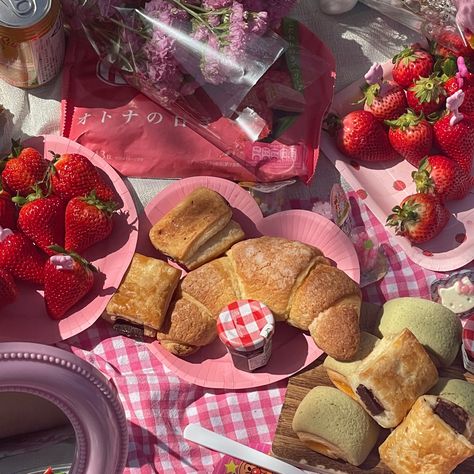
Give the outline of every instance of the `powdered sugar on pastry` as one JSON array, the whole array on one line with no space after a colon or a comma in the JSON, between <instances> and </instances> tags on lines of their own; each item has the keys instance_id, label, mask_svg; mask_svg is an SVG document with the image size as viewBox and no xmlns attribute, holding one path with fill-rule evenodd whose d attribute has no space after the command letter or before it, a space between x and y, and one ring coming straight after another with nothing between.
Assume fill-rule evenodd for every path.
<instances>
[{"instance_id":1,"label":"powdered sugar on pastry","mask_svg":"<svg viewBox=\"0 0 474 474\"><path fill-rule=\"evenodd\" d=\"M441 300L441 304L456 313L463 313L474 308L474 283L466 276L461 279L456 281L452 286L445 288L439 288L438 293Z\"/></svg>"}]
</instances>

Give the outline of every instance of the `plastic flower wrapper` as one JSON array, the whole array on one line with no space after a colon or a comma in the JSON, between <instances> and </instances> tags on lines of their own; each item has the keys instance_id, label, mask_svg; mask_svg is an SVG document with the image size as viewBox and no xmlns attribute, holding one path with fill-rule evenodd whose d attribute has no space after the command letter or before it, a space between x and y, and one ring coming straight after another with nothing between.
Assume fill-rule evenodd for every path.
<instances>
[{"instance_id":1,"label":"plastic flower wrapper","mask_svg":"<svg viewBox=\"0 0 474 474\"><path fill-rule=\"evenodd\" d=\"M282 19L295 0L262 1L253 0L152 0L143 3L125 4L119 0L87 0L79 6L74 5L75 22L79 21L96 52L120 71L127 82L175 115L183 119L187 125L252 172L262 182L310 175L312 166L315 125L307 120L294 126L305 113L312 120L311 106L305 94L321 75L329 73L331 65L300 45L297 22ZM269 162L278 162L277 169L269 167ZM272 30L280 25L279 36ZM304 62L304 74L300 68Z\"/></svg>"},{"instance_id":2,"label":"plastic flower wrapper","mask_svg":"<svg viewBox=\"0 0 474 474\"><path fill-rule=\"evenodd\" d=\"M433 52L441 56L451 55L456 56L460 55L474 59L474 7L472 0L360 0L365 4L406 26L422 34L434 42Z\"/></svg>"},{"instance_id":3,"label":"plastic flower wrapper","mask_svg":"<svg viewBox=\"0 0 474 474\"><path fill-rule=\"evenodd\" d=\"M388 261L382 247L378 242L376 237L368 230L363 226L359 226L352 229L350 236L355 248L359 260L361 273L361 279L360 286L363 287L378 281L385 276L388 270Z\"/></svg>"}]
</instances>

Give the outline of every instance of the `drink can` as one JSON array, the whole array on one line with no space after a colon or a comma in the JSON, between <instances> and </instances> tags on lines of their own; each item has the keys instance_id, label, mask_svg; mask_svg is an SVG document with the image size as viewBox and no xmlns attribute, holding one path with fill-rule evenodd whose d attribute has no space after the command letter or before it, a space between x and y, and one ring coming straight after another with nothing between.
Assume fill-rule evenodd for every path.
<instances>
[{"instance_id":1,"label":"drink can","mask_svg":"<svg viewBox=\"0 0 474 474\"><path fill-rule=\"evenodd\" d=\"M52 80L61 70L65 51L65 36L61 12L60 0L0 0L0 78L16 87L27 88L32 88L40 86Z\"/></svg>"}]
</instances>

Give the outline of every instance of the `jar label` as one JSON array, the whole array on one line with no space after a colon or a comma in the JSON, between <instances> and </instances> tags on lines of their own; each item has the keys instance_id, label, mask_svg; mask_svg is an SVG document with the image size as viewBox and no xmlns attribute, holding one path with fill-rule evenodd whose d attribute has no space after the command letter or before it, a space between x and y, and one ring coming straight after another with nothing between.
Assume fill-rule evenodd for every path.
<instances>
[{"instance_id":1,"label":"jar label","mask_svg":"<svg viewBox=\"0 0 474 474\"><path fill-rule=\"evenodd\" d=\"M270 357L272 344L270 339L265 345L262 352L248 360L248 362L249 370L252 371L257 369L266 365Z\"/></svg>"}]
</instances>

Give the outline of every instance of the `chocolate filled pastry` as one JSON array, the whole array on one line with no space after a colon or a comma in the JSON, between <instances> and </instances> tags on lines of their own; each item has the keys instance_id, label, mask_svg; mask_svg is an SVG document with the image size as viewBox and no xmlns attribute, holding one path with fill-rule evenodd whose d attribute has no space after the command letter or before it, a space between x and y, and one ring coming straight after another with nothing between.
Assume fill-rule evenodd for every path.
<instances>
[{"instance_id":1,"label":"chocolate filled pastry","mask_svg":"<svg viewBox=\"0 0 474 474\"><path fill-rule=\"evenodd\" d=\"M357 466L363 463L376 443L380 429L376 423L371 419L358 403L342 392L332 387L324 386L319 386L312 389L302 400L295 413L292 425L293 430L304 444L310 449L333 459L341 459Z\"/></svg>"},{"instance_id":2,"label":"chocolate filled pastry","mask_svg":"<svg viewBox=\"0 0 474 474\"><path fill-rule=\"evenodd\" d=\"M360 403L375 420L384 428L393 428L399 424L420 395L424 394L438 381L438 373L436 367L423 347L409 330L405 329L400 334L386 337L379 341L373 350L362 362L356 370L349 378L351 388Z\"/></svg>"},{"instance_id":3,"label":"chocolate filled pastry","mask_svg":"<svg viewBox=\"0 0 474 474\"><path fill-rule=\"evenodd\" d=\"M360 336L359 321L361 294L358 285L342 271L332 266L319 249L299 242L276 237L261 237L242 241L232 246L224 257L207 263L187 274L182 281L180 295L167 318L167 323L157 337L168 350L181 356L194 352L214 339L217 333L215 327L211 329L210 320L216 325L216 319L221 309L231 302L242 299L251 299L261 301L271 310L277 321L284 321L303 330L309 331L317 345L324 351L338 359L347 360L354 356L358 349ZM209 327L204 338L201 332L198 337L187 331L186 321L189 325Z\"/></svg>"},{"instance_id":4,"label":"chocolate filled pastry","mask_svg":"<svg viewBox=\"0 0 474 474\"><path fill-rule=\"evenodd\" d=\"M103 317L114 325L115 329L125 335L137 338L145 336L156 337L156 331L161 328L164 321L174 292L179 282L181 271L162 261L135 253L131 263L119 287L108 303Z\"/></svg>"},{"instance_id":5,"label":"chocolate filled pastry","mask_svg":"<svg viewBox=\"0 0 474 474\"><path fill-rule=\"evenodd\" d=\"M426 349L438 367L449 367L453 362L460 348L462 340L462 326L459 318L451 311L440 304L425 299L412 297L404 297L390 300L383 305L378 326L375 332L377 336L383 337L392 334L396 334L405 328L409 329Z\"/></svg>"},{"instance_id":6,"label":"chocolate filled pastry","mask_svg":"<svg viewBox=\"0 0 474 474\"><path fill-rule=\"evenodd\" d=\"M426 395L418 398L416 402L404 420L389 436L379 448L381 460L396 474L432 473L437 474L449 474L463 461L474 455L473 435L474 429L474 417L461 407L452 402L435 395Z\"/></svg>"},{"instance_id":7,"label":"chocolate filled pastry","mask_svg":"<svg viewBox=\"0 0 474 474\"><path fill-rule=\"evenodd\" d=\"M349 376L357 371L363 360L366 357L370 354L379 340L377 337L369 333L361 331L360 342L359 348L355 356L350 361L340 361L330 356L327 356L323 364L328 376L333 384L348 395L357 400L357 398L352 389L348 380Z\"/></svg>"},{"instance_id":8,"label":"chocolate filled pastry","mask_svg":"<svg viewBox=\"0 0 474 474\"><path fill-rule=\"evenodd\" d=\"M200 187L191 192L188 196L153 225L149 233L150 241L156 249L191 270L223 254L235 243L243 239L245 235L238 223L232 220L232 209L223 197L218 193L208 188Z\"/></svg>"}]
</instances>

